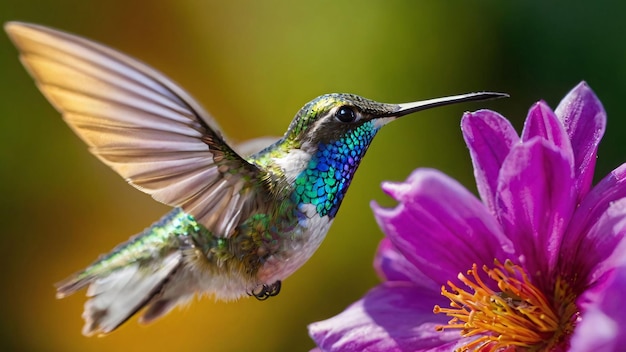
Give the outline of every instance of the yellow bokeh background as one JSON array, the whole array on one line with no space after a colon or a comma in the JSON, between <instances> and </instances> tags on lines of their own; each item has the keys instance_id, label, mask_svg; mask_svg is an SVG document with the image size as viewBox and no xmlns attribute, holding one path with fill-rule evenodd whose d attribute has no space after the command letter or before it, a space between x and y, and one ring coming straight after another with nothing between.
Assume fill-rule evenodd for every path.
<instances>
[{"instance_id":1,"label":"yellow bokeh background","mask_svg":"<svg viewBox=\"0 0 626 352\"><path fill-rule=\"evenodd\" d=\"M296 111L314 96L331 92L351 92L384 102L403 102L479 90L503 91L512 95L508 100L451 106L425 112L397 121L381 130L362 164L327 239L311 260L284 283L280 296L261 303L251 298L229 303L200 299L148 326L140 326L134 318L106 338L86 338L81 335L83 292L62 301L55 300L53 283L79 269L156 220L169 209L131 187L91 155L41 95L17 59L17 53L5 35L0 34L0 215L3 230L0 236L0 267L2 271L0 330L0 350L59 351L307 351L314 347L305 330L308 323L334 316L379 282L371 265L375 249L382 236L372 216L369 201L393 205L378 187L383 180L404 180L415 167L439 168L474 191L471 163L458 125L463 111L489 107L511 118L519 130L529 105L543 98L554 108L565 93L584 78L597 93L609 112L609 127L599 155L597 175L603 175L626 160L626 104L626 55L624 5L595 2L586 6L530 1L518 4L501 2L339 1L139 1L3 0L0 4L0 21L21 20L57 27L112 46L157 68L187 89L217 119L227 135L236 140L283 133Z\"/></svg>"}]
</instances>

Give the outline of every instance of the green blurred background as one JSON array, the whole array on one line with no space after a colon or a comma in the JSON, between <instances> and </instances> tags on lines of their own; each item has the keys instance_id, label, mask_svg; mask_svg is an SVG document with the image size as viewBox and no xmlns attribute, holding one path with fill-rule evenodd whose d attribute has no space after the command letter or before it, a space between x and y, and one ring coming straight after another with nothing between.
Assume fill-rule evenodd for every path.
<instances>
[{"instance_id":1,"label":"green blurred background","mask_svg":"<svg viewBox=\"0 0 626 352\"><path fill-rule=\"evenodd\" d=\"M134 318L106 338L84 338L80 333L84 292L62 301L55 300L53 283L83 266L157 219L169 209L127 185L123 180L91 156L38 91L18 61L16 52L5 35L0 35L0 209L3 230L0 244L0 265L4 282L0 291L0 349L40 351L306 351L313 347L307 335L306 324L335 315L378 282L370 263L381 235L370 212L369 202L373 199L388 206L393 204L378 187L382 180L403 180L414 168L422 166L441 169L474 190L472 167L458 126L462 112L486 107L500 111L519 128L531 103L543 98L554 108L562 96L581 80L586 80L604 103L609 116L608 130L600 148L597 175L605 174L626 160L626 41L626 5L604 0L577 6L567 1L551 2L448 1L442 2L393 1L178 1L37 1L1 0L0 19L30 21L60 28L108 44L148 63L180 83L214 115L229 136L241 140L257 136L282 134L296 111L307 101L326 92L352 92L381 101L402 102L478 90L504 91L512 95L508 100L460 105L428 111L391 124L380 133L364 161L329 236L311 261L284 283L281 295L262 303L249 298L233 303L217 303L210 299L196 301L149 326L139 326Z\"/></svg>"}]
</instances>

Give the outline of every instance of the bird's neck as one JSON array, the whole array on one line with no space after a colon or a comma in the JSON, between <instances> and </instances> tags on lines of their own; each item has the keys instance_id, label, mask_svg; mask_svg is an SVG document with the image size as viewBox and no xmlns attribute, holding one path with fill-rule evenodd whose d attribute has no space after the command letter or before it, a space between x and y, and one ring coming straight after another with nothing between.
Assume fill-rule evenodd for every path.
<instances>
[{"instance_id":1,"label":"bird's neck","mask_svg":"<svg viewBox=\"0 0 626 352\"><path fill-rule=\"evenodd\" d=\"M300 160L300 168L292 170L292 174L294 174L292 200L297 204L310 204L315 207L316 212L320 217L328 216L334 218L340 206L346 192L359 165L378 129L367 125L363 125L332 142L318 142L306 162Z\"/></svg>"},{"instance_id":2,"label":"bird's neck","mask_svg":"<svg viewBox=\"0 0 626 352\"><path fill-rule=\"evenodd\" d=\"M347 132L334 140L326 141L322 138L301 138L298 142L286 137L247 159L268 171L267 176L277 197L285 200L289 200L303 209L307 209L307 213L315 211L319 216L334 218L357 169L370 144L381 126L373 122L367 122Z\"/></svg>"}]
</instances>

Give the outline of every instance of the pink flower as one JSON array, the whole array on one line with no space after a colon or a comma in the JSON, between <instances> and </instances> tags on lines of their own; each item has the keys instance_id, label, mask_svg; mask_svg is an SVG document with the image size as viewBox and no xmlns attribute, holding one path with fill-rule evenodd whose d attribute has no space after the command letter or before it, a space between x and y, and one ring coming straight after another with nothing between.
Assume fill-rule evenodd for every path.
<instances>
[{"instance_id":1,"label":"pink flower","mask_svg":"<svg viewBox=\"0 0 626 352\"><path fill-rule=\"evenodd\" d=\"M626 288L626 163L620 166L591 189L598 145L605 130L606 115L601 103L584 81L567 95L554 112L542 100L531 107L521 137L504 117L488 109L466 114L462 121L462 130L472 158L480 200L454 180L435 170L418 169L403 183L383 183L383 190L400 203L394 209L387 209L372 205L378 223L387 236L380 244L374 265L384 281L336 317L309 325L310 335L322 351L440 351L463 350L490 351L616 351L626 345L626 309L621 305Z\"/></svg>"}]
</instances>

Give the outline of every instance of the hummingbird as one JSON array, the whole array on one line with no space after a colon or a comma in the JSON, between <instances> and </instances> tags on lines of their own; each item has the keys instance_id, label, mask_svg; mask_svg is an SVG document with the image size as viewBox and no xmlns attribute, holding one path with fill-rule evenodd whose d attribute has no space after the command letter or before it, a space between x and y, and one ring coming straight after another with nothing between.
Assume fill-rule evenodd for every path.
<instances>
[{"instance_id":1,"label":"hummingbird","mask_svg":"<svg viewBox=\"0 0 626 352\"><path fill-rule=\"evenodd\" d=\"M324 94L305 104L296 114L284 135L278 139L259 138L238 146L227 142L214 119L187 93L164 75L138 61L110 48L81 37L39 25L9 21L4 28L20 52L20 58L42 92L76 134L89 146L89 150L133 186L174 209L159 220L83 269L57 284L57 298L64 298L87 286L83 335L107 335L142 309L141 323L151 322L197 294L211 295L220 300L232 300L249 295L261 300L278 295L283 280L300 268L319 247L334 220L355 173L370 144L382 126L405 115L442 105L506 97L503 93L479 92L400 104L381 103L351 94Z\"/></svg>"}]
</instances>

